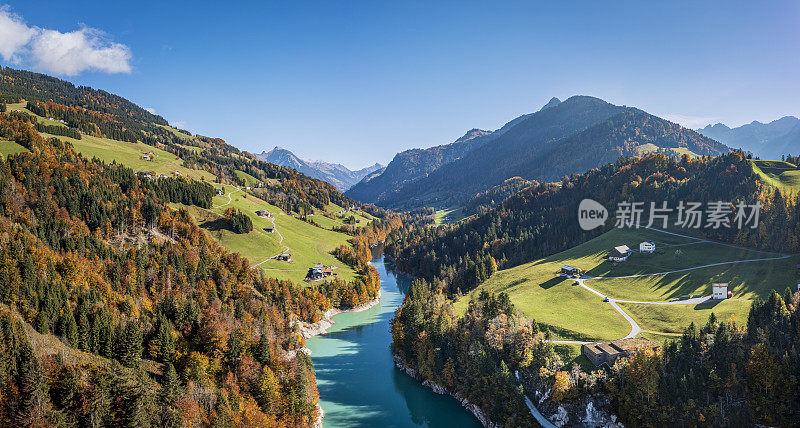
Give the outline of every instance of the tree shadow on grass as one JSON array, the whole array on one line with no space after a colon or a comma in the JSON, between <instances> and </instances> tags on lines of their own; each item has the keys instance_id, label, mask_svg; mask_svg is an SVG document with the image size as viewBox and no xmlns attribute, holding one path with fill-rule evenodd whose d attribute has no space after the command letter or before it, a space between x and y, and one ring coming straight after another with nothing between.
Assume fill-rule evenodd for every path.
<instances>
[{"instance_id":1,"label":"tree shadow on grass","mask_svg":"<svg viewBox=\"0 0 800 428\"><path fill-rule=\"evenodd\" d=\"M224 218L216 218L218 219L206 221L202 223L200 223L200 227L210 231L216 232L222 230L233 231L229 227L229 222Z\"/></svg>"},{"instance_id":2,"label":"tree shadow on grass","mask_svg":"<svg viewBox=\"0 0 800 428\"><path fill-rule=\"evenodd\" d=\"M722 300L708 300L708 301L701 303L698 304L694 306L694 310L701 310L712 309L718 305L721 301Z\"/></svg>"},{"instance_id":3,"label":"tree shadow on grass","mask_svg":"<svg viewBox=\"0 0 800 428\"><path fill-rule=\"evenodd\" d=\"M545 282L538 285L545 290L549 289L558 284L565 281L565 277L556 277L552 278Z\"/></svg>"}]
</instances>

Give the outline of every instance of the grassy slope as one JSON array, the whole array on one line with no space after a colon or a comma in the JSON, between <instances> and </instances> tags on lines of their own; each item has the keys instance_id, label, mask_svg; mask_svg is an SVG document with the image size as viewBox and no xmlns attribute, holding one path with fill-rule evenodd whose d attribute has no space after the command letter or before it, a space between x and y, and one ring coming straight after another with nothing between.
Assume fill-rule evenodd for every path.
<instances>
[{"instance_id":1,"label":"grassy slope","mask_svg":"<svg viewBox=\"0 0 800 428\"><path fill-rule=\"evenodd\" d=\"M644 143L646 144L639 145L636 149L639 156L642 156L659 151L659 147L652 143ZM698 155L687 148L681 147L674 148L670 148L670 151L678 155L688 154L691 157L698 157Z\"/></svg>"},{"instance_id":2,"label":"grassy slope","mask_svg":"<svg viewBox=\"0 0 800 428\"><path fill-rule=\"evenodd\" d=\"M249 195L244 199L244 191L234 193L232 204L219 208L204 210L197 207L184 206L200 223L220 217L226 208L233 206L248 214L253 221L254 231L244 235L234 234L226 230L214 231L206 228L210 235L232 251L238 252L255 264L279 253L288 245L292 254L293 264L271 260L260 265L271 276L300 282L304 278L308 268L317 262L339 267L335 272L348 281L356 276L354 271L334 258L330 252L339 245L347 245L348 235L322 229L287 215L276 214L275 224L284 237L284 244L278 245L279 235L265 233L262 228L272 223L255 215L254 210L266 209L274 213L281 213L280 209ZM108 163L114 161L136 170L169 175L175 170L187 177L212 183L215 177L208 172L189 169L182 165L183 161L169 152L141 143L131 143L84 135L81 140L60 136L55 137L72 143L76 150L87 157L96 157ZM13 142L0 142L0 154L9 154L26 150ZM214 197L213 203L215 207L229 202L227 195ZM188 142L195 138L169 127L165 127ZM22 104L9 104L10 110L23 110L32 115ZM156 155L153 161L142 160L142 154L149 151ZM61 126L65 125L36 116L41 122ZM236 171L248 177L248 185L259 181L241 171ZM335 212L343 208L332 205L326 209ZM361 214L356 216L365 224L369 219ZM227 193L236 189L231 186L225 186ZM53 135L41 134L47 138ZM181 205L172 203L175 208Z\"/></svg>"},{"instance_id":3,"label":"grassy slope","mask_svg":"<svg viewBox=\"0 0 800 428\"><path fill-rule=\"evenodd\" d=\"M791 188L800 186L800 168L788 162L780 161L758 160L751 161L754 172L765 182L773 186L784 188Z\"/></svg>"},{"instance_id":4,"label":"grassy slope","mask_svg":"<svg viewBox=\"0 0 800 428\"><path fill-rule=\"evenodd\" d=\"M718 319L727 321L733 316L739 324L746 323L751 301L744 299L728 299L730 300L708 302L696 305L652 305L619 303L621 307L632 316L643 329L656 332L679 333L692 322L697 326L705 325L712 311Z\"/></svg>"},{"instance_id":5,"label":"grassy slope","mask_svg":"<svg viewBox=\"0 0 800 428\"><path fill-rule=\"evenodd\" d=\"M573 338L612 339L624 336L629 330L628 323L607 304L602 303L600 298L575 285L574 281L555 278L555 273L565 264L584 269L592 276L619 276L659 272L720 262L769 257L773 255L755 251L737 249L713 243L698 243L694 239L679 237L644 229L614 229L590 241L547 258L498 272L479 288L508 292L513 302L525 315L562 330L558 335ZM704 323L712 311L725 320L734 314L740 322L745 322L752 298L763 297L773 288L781 291L794 280L793 274L797 256L781 260L717 266L673 274L621 279L586 280L588 286L618 299L650 301L662 301L688 294L710 294L711 282L731 282L736 299L713 305L668 306L656 305L622 304L625 310L635 318L643 328L661 332L678 332L690 322ZM603 258L611 247L624 244L636 249L642 240L654 240L659 251L655 254L633 254L628 261L614 266ZM456 306L463 310L470 297L464 296Z\"/></svg>"},{"instance_id":6,"label":"grassy slope","mask_svg":"<svg viewBox=\"0 0 800 428\"><path fill-rule=\"evenodd\" d=\"M449 221L446 223L455 223L465 218L462 207L448 207L450 208L441 209L434 211L434 220L435 224L440 225L444 223L445 216L449 216Z\"/></svg>"},{"instance_id":7,"label":"grassy slope","mask_svg":"<svg viewBox=\"0 0 800 428\"><path fill-rule=\"evenodd\" d=\"M84 134L80 140L62 136L58 136L42 133L43 137L55 137L61 140L70 142L78 152L88 157L95 157L107 163L116 162L137 170L169 175L176 171L187 177L197 179L214 180L214 176L208 172L190 169L183 166L183 161L169 152L141 143L135 143L123 142ZM52 125L66 126L59 122L40 117L25 109L23 104L8 104L9 110L20 110L37 117L40 122ZM142 155L146 152L152 152L156 155L153 161L143 160ZM174 130L177 135L185 136L186 135Z\"/></svg>"},{"instance_id":8,"label":"grassy slope","mask_svg":"<svg viewBox=\"0 0 800 428\"><path fill-rule=\"evenodd\" d=\"M244 179L247 186L254 186L261 182L261 181L243 171L237 170L236 169L235 173L238 178L243 179Z\"/></svg>"},{"instance_id":9,"label":"grassy slope","mask_svg":"<svg viewBox=\"0 0 800 428\"><path fill-rule=\"evenodd\" d=\"M0 140L0 155L4 158L9 155L24 152L29 152L29 150L22 146L14 142L10 141Z\"/></svg>"},{"instance_id":10,"label":"grassy slope","mask_svg":"<svg viewBox=\"0 0 800 428\"><path fill-rule=\"evenodd\" d=\"M358 222L354 225L349 225L359 227L364 226L372 220L372 216L365 212L357 210L349 211L342 215L337 213L346 209L338 205L331 203L325 207L325 210L315 209L312 220L324 228L330 229L334 227L341 227L346 225L343 219L350 217L352 214ZM327 213L334 218L327 217L322 213Z\"/></svg>"},{"instance_id":11,"label":"grassy slope","mask_svg":"<svg viewBox=\"0 0 800 428\"><path fill-rule=\"evenodd\" d=\"M251 264L257 264L279 253L288 245L293 259L292 264L283 261L269 260L260 265L272 277L300 281L304 278L309 267L318 262L339 267L335 270L345 281L355 277L355 272L332 256L330 252L339 245L348 245L347 240L349 236L341 233L325 230L288 215L282 214L280 209L257 198L241 190L230 194L232 203L225 205L228 201L228 194L213 197L214 208L207 210L196 207L183 206L210 235L228 249L239 253L250 260ZM255 229L250 233L239 235L226 230L212 230L207 223L221 217L229 206L237 208L250 217ZM280 237L279 233L265 233L263 227L272 225L271 221L256 215L255 210L267 209L274 215L276 228L284 238L284 242L279 245ZM226 192L235 191L232 186L225 186Z\"/></svg>"}]
</instances>

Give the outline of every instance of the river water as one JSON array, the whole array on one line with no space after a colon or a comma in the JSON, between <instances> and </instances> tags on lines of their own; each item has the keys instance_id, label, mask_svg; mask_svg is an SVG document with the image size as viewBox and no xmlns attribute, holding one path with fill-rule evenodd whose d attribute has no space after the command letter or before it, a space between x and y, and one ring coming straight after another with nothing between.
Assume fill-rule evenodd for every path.
<instances>
[{"instance_id":1,"label":"river water","mask_svg":"<svg viewBox=\"0 0 800 428\"><path fill-rule=\"evenodd\" d=\"M426 426L431 427L480 427L479 421L452 397L436 394L395 367L392 359L390 326L389 322L396 308L402 304L404 294L410 285L409 279L393 271L391 262L379 255L372 262L380 274L382 299L379 304L365 311L339 314L334 317L335 323L325 335L313 337L307 341L307 347L311 349L320 396L320 403L325 413L323 424L327 428L360 426L383 427L387 426L400 427Z\"/></svg>"}]
</instances>

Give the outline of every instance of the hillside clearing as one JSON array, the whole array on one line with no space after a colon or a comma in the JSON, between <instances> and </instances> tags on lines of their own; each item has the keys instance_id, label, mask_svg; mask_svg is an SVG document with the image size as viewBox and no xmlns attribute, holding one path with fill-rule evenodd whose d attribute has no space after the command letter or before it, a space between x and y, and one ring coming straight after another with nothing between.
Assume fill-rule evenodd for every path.
<instances>
[{"instance_id":1,"label":"hillside clearing","mask_svg":"<svg viewBox=\"0 0 800 428\"><path fill-rule=\"evenodd\" d=\"M269 276L299 282L305 277L308 269L316 263L337 266L336 273L343 279L348 281L354 279L356 275L355 271L335 258L330 252L340 245L348 245L349 236L341 233L326 230L284 213L281 209L244 192L232 192L236 189L226 185L227 194L213 197L212 205L216 208L206 209L175 204L170 205L187 209L194 219L209 235L231 251L239 253L248 259L252 265L258 264ZM236 234L224 228L220 228L215 221L223 217L225 210L231 207L238 209L252 219L254 230L245 234ZM254 214L256 210L267 210L273 214L275 227L280 233L267 233L262 228L273 225L272 221ZM284 247L288 247L292 257L292 263L269 259L283 251ZM280 242L281 235L285 240Z\"/></svg>"},{"instance_id":2,"label":"hillside clearing","mask_svg":"<svg viewBox=\"0 0 800 428\"><path fill-rule=\"evenodd\" d=\"M800 186L800 168L793 164L783 161L761 160L753 160L751 162L754 172L765 182L773 186L785 189L793 188Z\"/></svg>"},{"instance_id":3,"label":"hillside clearing","mask_svg":"<svg viewBox=\"0 0 800 428\"><path fill-rule=\"evenodd\" d=\"M634 319L643 330L658 333L678 333L690 323L704 324L712 312L725 321L733 315L741 323L745 323L752 300L766 297L773 288L781 292L794 283L794 269L800 258L740 248L690 237L673 235L650 229L623 229L615 228L589 241L549 257L497 272L470 295L482 290L508 293L513 303L523 314L549 326L557 338L585 340L611 340L626 336L632 326L600 296L577 285L575 280L556 276L562 265L573 266L586 271L585 284L601 294L620 300L618 306ZM681 304L663 305L621 302L625 300L647 302L662 302L691 295L707 296L711 294L711 283L728 282L735 299L688 305ZM655 241L657 250L653 255L635 252L625 262L613 264L604 258L613 246L624 245L636 250L641 241ZM461 311L465 309L470 296L464 296L455 305ZM705 267L698 266L729 262L736 263ZM684 268L682 272L658 274ZM603 279L594 277L625 277Z\"/></svg>"},{"instance_id":4,"label":"hillside clearing","mask_svg":"<svg viewBox=\"0 0 800 428\"><path fill-rule=\"evenodd\" d=\"M29 152L29 150L15 142L11 141L0 140L0 155L4 158L10 155L18 153Z\"/></svg>"}]
</instances>

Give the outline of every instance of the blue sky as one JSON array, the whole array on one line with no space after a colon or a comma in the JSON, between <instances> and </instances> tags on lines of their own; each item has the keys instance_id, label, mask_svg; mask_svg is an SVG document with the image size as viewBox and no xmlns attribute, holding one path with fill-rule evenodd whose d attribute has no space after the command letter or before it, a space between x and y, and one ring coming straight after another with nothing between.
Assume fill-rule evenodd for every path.
<instances>
[{"instance_id":1,"label":"blue sky","mask_svg":"<svg viewBox=\"0 0 800 428\"><path fill-rule=\"evenodd\" d=\"M68 80L117 93L197 133L223 138L233 145L252 152L285 146L303 157L340 162L351 168L388 162L398 150L449 143L471 128L495 129L516 116L536 110L553 96L594 95L613 103L634 106L692 127L720 121L732 125L800 114L800 2L560 2L546 6L529 2L329 2L167 2L47 1L28 0L8 2L5 12L14 14L30 28L57 30L57 35L84 31L90 42L98 37L114 58L79 73L82 62L71 68L57 69L69 61L44 61L29 52L0 58L4 65L50 72Z\"/></svg>"}]
</instances>

